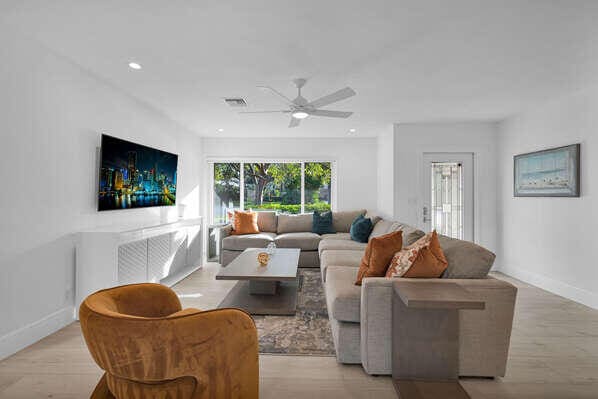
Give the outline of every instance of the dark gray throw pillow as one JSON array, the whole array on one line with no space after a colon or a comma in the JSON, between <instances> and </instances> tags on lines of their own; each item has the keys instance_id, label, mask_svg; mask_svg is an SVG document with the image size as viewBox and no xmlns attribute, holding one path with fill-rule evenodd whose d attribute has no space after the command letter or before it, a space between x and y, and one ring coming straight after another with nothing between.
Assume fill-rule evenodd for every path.
<instances>
[{"instance_id":1,"label":"dark gray throw pillow","mask_svg":"<svg viewBox=\"0 0 598 399\"><path fill-rule=\"evenodd\" d=\"M370 218L366 218L362 215L360 215L352 222L350 229L350 236L352 240L362 243L367 243L370 234L373 228L373 224Z\"/></svg>"},{"instance_id":2,"label":"dark gray throw pillow","mask_svg":"<svg viewBox=\"0 0 598 399\"><path fill-rule=\"evenodd\" d=\"M473 279L486 278L495 260L495 254L488 250L472 242L456 239L441 235L439 235L439 242L449 266L447 268L441 278L462 279Z\"/></svg>"},{"instance_id":3,"label":"dark gray throw pillow","mask_svg":"<svg viewBox=\"0 0 598 399\"><path fill-rule=\"evenodd\" d=\"M314 211L313 216L312 232L318 234L332 234L336 233L333 226L332 212L329 211L320 213L319 211Z\"/></svg>"}]
</instances>

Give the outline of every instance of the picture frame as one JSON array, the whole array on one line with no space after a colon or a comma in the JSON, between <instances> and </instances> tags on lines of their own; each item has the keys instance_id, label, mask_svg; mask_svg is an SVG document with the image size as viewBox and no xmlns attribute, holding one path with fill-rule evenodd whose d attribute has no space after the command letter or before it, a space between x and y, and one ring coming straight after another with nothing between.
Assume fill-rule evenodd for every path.
<instances>
[{"instance_id":1,"label":"picture frame","mask_svg":"<svg viewBox=\"0 0 598 399\"><path fill-rule=\"evenodd\" d=\"M514 171L513 188L515 197L580 197L580 143L521 154L514 156Z\"/></svg>"}]
</instances>

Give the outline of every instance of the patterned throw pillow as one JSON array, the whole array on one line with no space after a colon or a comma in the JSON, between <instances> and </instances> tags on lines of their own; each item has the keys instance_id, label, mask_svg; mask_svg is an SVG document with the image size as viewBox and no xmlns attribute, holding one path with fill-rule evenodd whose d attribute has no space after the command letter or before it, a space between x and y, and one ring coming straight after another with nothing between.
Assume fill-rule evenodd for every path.
<instances>
[{"instance_id":1,"label":"patterned throw pillow","mask_svg":"<svg viewBox=\"0 0 598 399\"><path fill-rule=\"evenodd\" d=\"M447 267L448 263L440 246L436 231L434 230L418 240L395 254L386 273L386 277L435 278L440 277Z\"/></svg>"}]
</instances>

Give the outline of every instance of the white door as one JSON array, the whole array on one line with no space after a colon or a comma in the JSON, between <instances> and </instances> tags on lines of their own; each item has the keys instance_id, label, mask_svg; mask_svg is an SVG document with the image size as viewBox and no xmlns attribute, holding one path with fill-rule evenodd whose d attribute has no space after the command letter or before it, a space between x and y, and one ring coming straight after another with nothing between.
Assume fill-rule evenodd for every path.
<instances>
[{"instance_id":1,"label":"white door","mask_svg":"<svg viewBox=\"0 0 598 399\"><path fill-rule=\"evenodd\" d=\"M473 153L423 153L423 222L425 231L435 230L440 234L464 240L473 241L474 235L474 186Z\"/></svg>"}]
</instances>

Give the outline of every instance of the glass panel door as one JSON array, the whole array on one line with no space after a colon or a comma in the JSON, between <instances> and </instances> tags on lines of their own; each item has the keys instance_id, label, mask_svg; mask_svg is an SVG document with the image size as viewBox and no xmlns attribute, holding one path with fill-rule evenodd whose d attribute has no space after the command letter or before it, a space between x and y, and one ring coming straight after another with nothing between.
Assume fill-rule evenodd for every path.
<instances>
[{"instance_id":1,"label":"glass panel door","mask_svg":"<svg viewBox=\"0 0 598 399\"><path fill-rule=\"evenodd\" d=\"M462 164L458 162L431 162L431 228L436 230L440 234L446 235L454 238L463 239L463 185Z\"/></svg>"},{"instance_id":2,"label":"glass panel door","mask_svg":"<svg viewBox=\"0 0 598 399\"><path fill-rule=\"evenodd\" d=\"M439 234L470 241L474 241L474 192L473 153L423 153L423 193L422 224L419 226L427 232L435 229Z\"/></svg>"}]
</instances>

